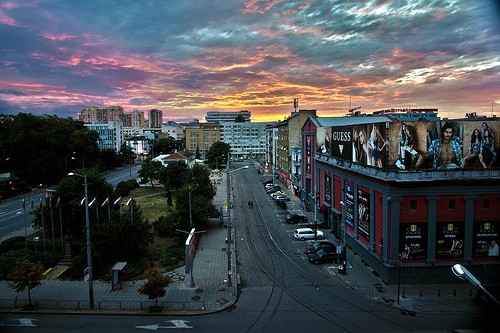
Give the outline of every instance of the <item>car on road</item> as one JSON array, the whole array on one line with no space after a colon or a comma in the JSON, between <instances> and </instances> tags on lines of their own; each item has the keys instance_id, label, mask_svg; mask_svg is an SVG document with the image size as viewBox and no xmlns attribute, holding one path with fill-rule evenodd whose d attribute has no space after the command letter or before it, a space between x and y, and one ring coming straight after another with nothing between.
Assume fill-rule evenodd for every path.
<instances>
[{"instance_id":1,"label":"car on road","mask_svg":"<svg viewBox=\"0 0 500 333\"><path fill-rule=\"evenodd\" d=\"M323 250L327 252L334 252L336 253L338 249L337 245L327 240L320 240L316 241L306 245L306 249L305 251L307 254L312 253L314 253L320 250Z\"/></svg>"},{"instance_id":2,"label":"car on road","mask_svg":"<svg viewBox=\"0 0 500 333\"><path fill-rule=\"evenodd\" d=\"M272 187L278 186L280 185L275 183L274 185L271 181L271 183L269 183L265 185L265 189L268 189Z\"/></svg>"},{"instance_id":3,"label":"car on road","mask_svg":"<svg viewBox=\"0 0 500 333\"><path fill-rule=\"evenodd\" d=\"M292 214L287 214L286 219L287 224L310 223L309 222L308 218L304 215L294 213Z\"/></svg>"},{"instance_id":4,"label":"car on road","mask_svg":"<svg viewBox=\"0 0 500 333\"><path fill-rule=\"evenodd\" d=\"M322 231L318 230L314 230L310 228L296 228L298 229L294 229L294 238L299 239L297 240L317 239L324 239L324 234Z\"/></svg>"},{"instance_id":5,"label":"car on road","mask_svg":"<svg viewBox=\"0 0 500 333\"><path fill-rule=\"evenodd\" d=\"M336 263L340 262L342 259L342 254L337 253L329 252L326 251L321 249L315 253L310 253L309 256L309 261L314 264L329 263L335 262Z\"/></svg>"},{"instance_id":6,"label":"car on road","mask_svg":"<svg viewBox=\"0 0 500 333\"><path fill-rule=\"evenodd\" d=\"M287 209L287 203L282 201L275 201L279 207L283 209Z\"/></svg>"}]
</instances>

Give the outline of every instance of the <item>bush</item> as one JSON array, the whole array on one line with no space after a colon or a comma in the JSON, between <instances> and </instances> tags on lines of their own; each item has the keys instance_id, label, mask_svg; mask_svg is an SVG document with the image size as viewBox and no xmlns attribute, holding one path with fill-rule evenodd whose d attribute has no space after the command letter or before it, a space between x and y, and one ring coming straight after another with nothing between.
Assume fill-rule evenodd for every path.
<instances>
[{"instance_id":1,"label":"bush","mask_svg":"<svg viewBox=\"0 0 500 333\"><path fill-rule=\"evenodd\" d=\"M171 217L170 215L166 216L161 216L153 223L154 229L158 234L159 236L166 237L170 237L177 236L177 232L176 230L178 226L177 225Z\"/></svg>"},{"instance_id":2,"label":"bush","mask_svg":"<svg viewBox=\"0 0 500 333\"><path fill-rule=\"evenodd\" d=\"M180 261L184 260L184 246L180 245L172 245L167 248L161 253L160 263L164 266L166 266L166 267L175 265Z\"/></svg>"},{"instance_id":3,"label":"bush","mask_svg":"<svg viewBox=\"0 0 500 333\"><path fill-rule=\"evenodd\" d=\"M117 196L119 196L124 197L129 195L132 190L140 186L139 185L135 180L129 180L127 181L122 181L118 183L115 189L115 192Z\"/></svg>"}]
</instances>

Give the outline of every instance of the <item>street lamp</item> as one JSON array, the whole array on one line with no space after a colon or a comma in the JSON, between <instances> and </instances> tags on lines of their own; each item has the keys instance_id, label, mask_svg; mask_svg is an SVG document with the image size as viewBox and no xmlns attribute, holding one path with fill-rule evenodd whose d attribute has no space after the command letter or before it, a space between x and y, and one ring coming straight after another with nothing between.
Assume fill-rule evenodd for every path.
<instances>
[{"instance_id":1,"label":"street lamp","mask_svg":"<svg viewBox=\"0 0 500 333\"><path fill-rule=\"evenodd\" d=\"M231 241L232 243L231 236L231 215L230 211L231 207L231 194L230 175L231 173L241 169L248 169L248 165L231 171L229 171L230 161L229 156L228 156L226 168L226 173L227 199L228 227L227 247L228 265L228 286L232 286L231 275Z\"/></svg>"},{"instance_id":2,"label":"street lamp","mask_svg":"<svg viewBox=\"0 0 500 333\"><path fill-rule=\"evenodd\" d=\"M344 259L342 265L341 273L343 274L347 274L347 255L346 236L346 225L345 218L343 215L343 222L342 220L343 230L343 249ZM342 201L340 201L341 206L345 206L345 203Z\"/></svg>"},{"instance_id":3,"label":"street lamp","mask_svg":"<svg viewBox=\"0 0 500 333\"><path fill-rule=\"evenodd\" d=\"M466 280L470 282L473 286L481 288L484 293L489 297L498 305L500 305L500 302L489 292L482 286L481 282L464 267L463 266L459 264L455 264L455 265L451 267L452 272L458 277L463 280L465 279Z\"/></svg>"},{"instance_id":4,"label":"street lamp","mask_svg":"<svg viewBox=\"0 0 500 333\"><path fill-rule=\"evenodd\" d=\"M89 291L89 304L90 308L94 308L93 282L91 247L90 236L90 224L89 220L88 199L88 191L87 176L71 172L67 176L73 176L82 177L84 180L85 205L85 211L86 233L86 242L87 264L88 275Z\"/></svg>"}]
</instances>

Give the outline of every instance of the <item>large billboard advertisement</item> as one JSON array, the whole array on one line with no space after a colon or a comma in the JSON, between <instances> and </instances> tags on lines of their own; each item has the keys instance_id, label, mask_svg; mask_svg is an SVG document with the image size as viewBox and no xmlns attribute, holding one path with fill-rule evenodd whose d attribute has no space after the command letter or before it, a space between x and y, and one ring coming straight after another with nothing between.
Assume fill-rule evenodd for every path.
<instances>
[{"instance_id":1,"label":"large billboard advertisement","mask_svg":"<svg viewBox=\"0 0 500 333\"><path fill-rule=\"evenodd\" d=\"M370 238L370 212L369 197L369 193L358 189L358 233L368 239Z\"/></svg>"},{"instance_id":2,"label":"large billboard advertisement","mask_svg":"<svg viewBox=\"0 0 500 333\"><path fill-rule=\"evenodd\" d=\"M317 137L317 149L318 153L332 156L341 159L367 166L385 169L405 170L422 169L490 168L499 166L500 143L498 139L500 135L500 120L485 119L484 120L434 121L402 122L398 121L346 126L322 127L318 128Z\"/></svg>"},{"instance_id":3,"label":"large billboard advertisement","mask_svg":"<svg viewBox=\"0 0 500 333\"><path fill-rule=\"evenodd\" d=\"M459 258L463 258L464 227L464 224L454 223L437 223L437 235L436 258L445 258L450 257Z\"/></svg>"},{"instance_id":4,"label":"large billboard advertisement","mask_svg":"<svg viewBox=\"0 0 500 333\"><path fill-rule=\"evenodd\" d=\"M498 240L499 242L498 228L499 224L496 222L481 222L475 226L473 243L474 255L477 256L494 257L499 256L499 249Z\"/></svg>"},{"instance_id":5,"label":"large billboard advertisement","mask_svg":"<svg viewBox=\"0 0 500 333\"><path fill-rule=\"evenodd\" d=\"M427 253L426 249L427 243L427 223L413 223L411 224L405 224L400 226L400 246L399 257L401 260L416 259L425 259Z\"/></svg>"}]
</instances>

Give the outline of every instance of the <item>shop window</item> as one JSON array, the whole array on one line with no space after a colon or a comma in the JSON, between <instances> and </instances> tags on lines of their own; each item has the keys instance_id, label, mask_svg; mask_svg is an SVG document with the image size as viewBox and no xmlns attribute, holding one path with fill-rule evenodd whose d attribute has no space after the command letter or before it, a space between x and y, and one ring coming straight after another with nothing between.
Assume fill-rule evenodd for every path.
<instances>
[{"instance_id":1,"label":"shop window","mask_svg":"<svg viewBox=\"0 0 500 333\"><path fill-rule=\"evenodd\" d=\"M410 210L417 210L417 200L411 200L410 203Z\"/></svg>"},{"instance_id":2,"label":"shop window","mask_svg":"<svg viewBox=\"0 0 500 333\"><path fill-rule=\"evenodd\" d=\"M454 199L450 199L452 200L449 200L449 209L453 210L454 208L455 210L456 205L456 201Z\"/></svg>"}]
</instances>

